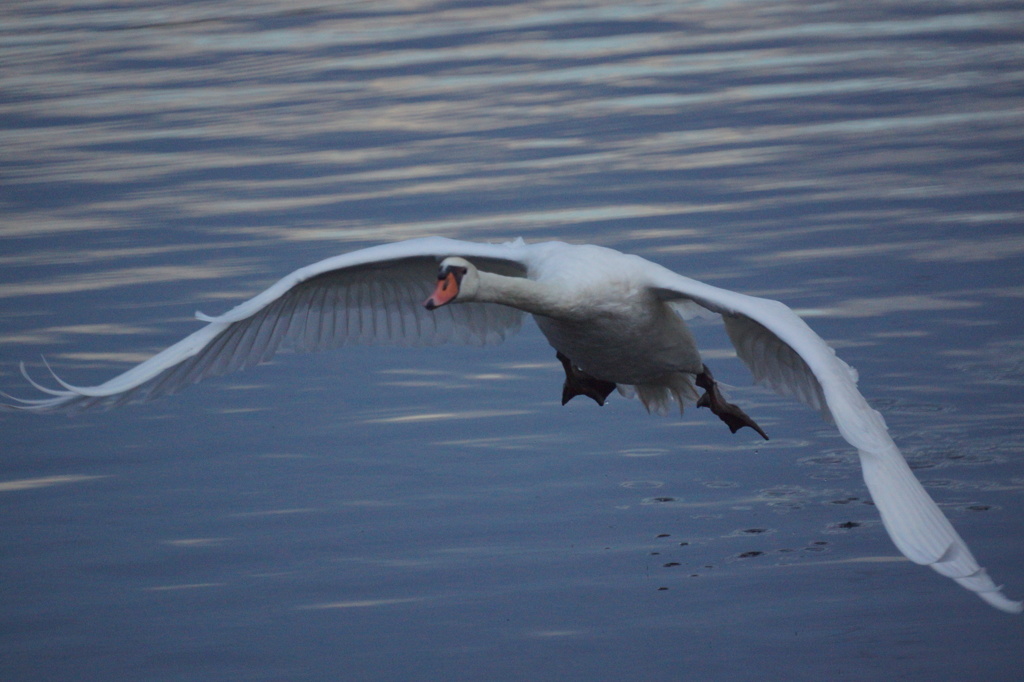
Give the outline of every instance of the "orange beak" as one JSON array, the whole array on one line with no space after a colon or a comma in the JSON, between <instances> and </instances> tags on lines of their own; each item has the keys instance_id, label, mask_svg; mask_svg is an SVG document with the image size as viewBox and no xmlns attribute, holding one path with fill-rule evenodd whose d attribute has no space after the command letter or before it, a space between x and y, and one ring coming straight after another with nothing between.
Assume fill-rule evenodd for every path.
<instances>
[{"instance_id":1,"label":"orange beak","mask_svg":"<svg viewBox=\"0 0 1024 682\"><path fill-rule=\"evenodd\" d=\"M439 278L437 286L432 295L424 302L424 305L429 311L449 303L455 299L459 292L459 284L454 274L450 272L445 277Z\"/></svg>"}]
</instances>

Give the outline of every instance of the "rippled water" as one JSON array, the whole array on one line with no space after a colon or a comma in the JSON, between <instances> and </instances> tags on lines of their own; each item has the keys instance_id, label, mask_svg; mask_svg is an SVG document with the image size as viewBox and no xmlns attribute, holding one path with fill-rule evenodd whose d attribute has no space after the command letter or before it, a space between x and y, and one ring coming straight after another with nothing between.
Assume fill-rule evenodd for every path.
<instances>
[{"instance_id":1,"label":"rippled water","mask_svg":"<svg viewBox=\"0 0 1024 682\"><path fill-rule=\"evenodd\" d=\"M1022 10L1016 3L643 2L639 3L218 2L44 2L7 2L0 10L0 206L0 388L25 395L18 360L43 377L41 353L73 383L99 382L194 330L193 311L220 312L298 266L368 244L430 234L485 240L517 237L600 243L647 256L692 277L789 302L862 373L861 389L884 414L907 457L986 567L1017 598L1024 596L1022 410L1024 379ZM1023 622L994 611L941 577L899 559L870 506L853 451L812 413L754 388L711 322L697 326L716 373L773 437L768 444L729 432L700 412L659 420L617 396L604 410L578 401L559 408L560 369L542 337L532 328L499 348L432 351L354 348L317 356L282 356L268 367L207 383L164 401L70 419L2 413L3 455L0 465L0 669L6 679L664 679L1016 679Z\"/></svg>"}]
</instances>

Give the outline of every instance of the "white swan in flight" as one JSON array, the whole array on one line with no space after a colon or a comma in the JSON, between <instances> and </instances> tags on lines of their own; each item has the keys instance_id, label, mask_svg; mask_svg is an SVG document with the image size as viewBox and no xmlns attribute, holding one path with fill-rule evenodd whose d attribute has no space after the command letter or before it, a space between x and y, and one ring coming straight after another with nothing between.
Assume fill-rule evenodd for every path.
<instances>
[{"instance_id":1,"label":"white swan in flight","mask_svg":"<svg viewBox=\"0 0 1024 682\"><path fill-rule=\"evenodd\" d=\"M856 374L806 323L782 303L717 288L680 275L644 259L598 246L538 243L485 244L432 237L377 246L333 257L297 270L258 295L218 317L197 316L209 324L141 364L98 386L77 387L58 379L58 390L27 380L50 397L17 401L12 407L34 411L72 410L111 405L168 394L207 377L255 365L270 358L284 343L302 351L358 343L433 344L449 341L492 342L518 327L522 312L530 313L556 352L566 373L562 402L583 394L601 403L614 388L638 396L647 408L663 412L672 402L710 407L734 432L745 425L768 437L740 408L723 401L683 319L705 310L720 314L737 353L759 382L819 410L859 452L866 485L894 544L912 561L932 567L1003 611L1021 613L1022 603L1005 598L915 476L887 432L883 417L869 406L856 387Z\"/></svg>"}]
</instances>

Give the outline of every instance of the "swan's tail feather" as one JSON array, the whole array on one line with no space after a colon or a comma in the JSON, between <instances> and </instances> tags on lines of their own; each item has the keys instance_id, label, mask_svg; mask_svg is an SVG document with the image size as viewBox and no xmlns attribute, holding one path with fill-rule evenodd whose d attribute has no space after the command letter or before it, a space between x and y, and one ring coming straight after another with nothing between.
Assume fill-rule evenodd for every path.
<instances>
[{"instance_id":1,"label":"swan's tail feather","mask_svg":"<svg viewBox=\"0 0 1024 682\"><path fill-rule=\"evenodd\" d=\"M626 398L638 398L644 406L647 411L664 416L669 413L673 404L677 405L680 413L684 412L685 406L696 404L699 394L694 384L692 375L680 372L671 375L667 381L662 384L618 385L618 392Z\"/></svg>"}]
</instances>

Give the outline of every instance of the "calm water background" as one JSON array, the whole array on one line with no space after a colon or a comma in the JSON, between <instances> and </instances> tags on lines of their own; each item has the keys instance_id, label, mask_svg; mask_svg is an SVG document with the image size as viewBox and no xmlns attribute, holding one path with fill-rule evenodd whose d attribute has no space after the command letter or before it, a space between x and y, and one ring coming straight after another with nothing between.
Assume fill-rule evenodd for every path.
<instances>
[{"instance_id":1,"label":"calm water background","mask_svg":"<svg viewBox=\"0 0 1024 682\"><path fill-rule=\"evenodd\" d=\"M1024 317L1024 142L1024 9L1012 2L347 2L33 2L0 6L0 302L0 388L26 396L17 361L44 377L40 353L74 383L100 382L192 331L196 307L214 315L307 262L374 243L430 234L481 240L554 238L631 250L713 284L786 300L861 371L863 392L881 410L919 475L992 574L1016 598L1024 597ZM351 349L315 356L282 355L267 367L207 383L159 402L75 418L0 413L0 677L12 680L340 680L1017 679L1024 659L1024 620L998 613L947 580L898 558L867 499L853 450L813 413L753 387L716 325L697 326L715 372L774 439L731 434L704 412L658 419L618 396L603 410L582 399L560 408L561 371L542 337L532 327L497 349Z\"/></svg>"}]
</instances>

